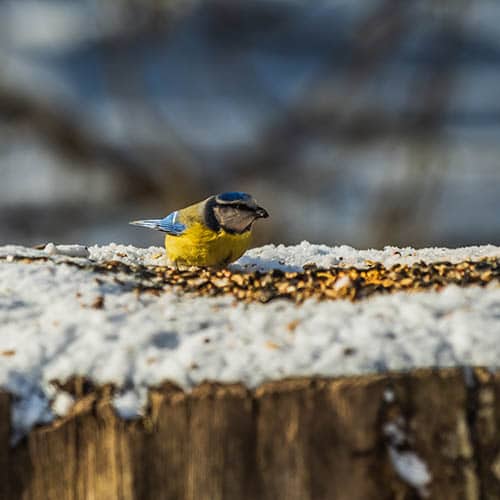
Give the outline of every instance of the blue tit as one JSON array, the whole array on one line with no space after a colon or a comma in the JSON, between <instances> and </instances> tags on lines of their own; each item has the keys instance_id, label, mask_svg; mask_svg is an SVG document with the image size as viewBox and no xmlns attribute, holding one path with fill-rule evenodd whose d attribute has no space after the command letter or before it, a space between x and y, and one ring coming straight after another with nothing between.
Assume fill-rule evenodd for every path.
<instances>
[{"instance_id":1,"label":"blue tit","mask_svg":"<svg viewBox=\"0 0 500 500\"><path fill-rule=\"evenodd\" d=\"M248 194L240 192L227 192L209 197L205 200L174 212L162 219L139 220L131 222L131 224L165 232L165 246L168 259L177 266L222 267L242 256L249 247L251 243L252 226L256 219L268 217L268 212L257 204L254 198Z\"/></svg>"}]
</instances>

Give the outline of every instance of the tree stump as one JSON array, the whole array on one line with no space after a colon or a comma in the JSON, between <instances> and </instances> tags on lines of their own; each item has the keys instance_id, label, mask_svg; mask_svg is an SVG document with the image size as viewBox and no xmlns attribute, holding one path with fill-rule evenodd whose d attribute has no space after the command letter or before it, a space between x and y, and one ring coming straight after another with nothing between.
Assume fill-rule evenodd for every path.
<instances>
[{"instance_id":1,"label":"tree stump","mask_svg":"<svg viewBox=\"0 0 500 500\"><path fill-rule=\"evenodd\" d=\"M199 500L310 500L459 499L468 500L500 498L500 385L499 376L478 368L466 376L459 368L333 379L306 379L269 382L252 391L240 385L202 384L188 394L170 385L150 390L149 410L141 420L125 421L117 417L111 406L112 390L96 390L80 398L69 416L34 430L16 446L10 447L10 397L0 393L0 497L5 499L42 500L142 500L146 499Z\"/></svg>"}]
</instances>

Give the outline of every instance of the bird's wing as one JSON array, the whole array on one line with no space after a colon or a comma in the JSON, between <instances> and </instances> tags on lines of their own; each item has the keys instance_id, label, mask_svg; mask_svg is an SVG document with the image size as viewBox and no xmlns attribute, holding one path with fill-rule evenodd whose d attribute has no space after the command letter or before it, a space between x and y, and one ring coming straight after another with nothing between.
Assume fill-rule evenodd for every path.
<instances>
[{"instance_id":1,"label":"bird's wing","mask_svg":"<svg viewBox=\"0 0 500 500\"><path fill-rule=\"evenodd\" d=\"M183 234L186 229L186 225L178 221L178 210L170 214L162 219L155 219L139 220L131 222L130 224L138 226L157 230L165 232L170 235L179 236Z\"/></svg>"},{"instance_id":2,"label":"bird's wing","mask_svg":"<svg viewBox=\"0 0 500 500\"><path fill-rule=\"evenodd\" d=\"M186 225L178 221L178 210L170 214L161 220L159 224L159 229L172 235L179 236L184 233L186 229Z\"/></svg>"}]
</instances>

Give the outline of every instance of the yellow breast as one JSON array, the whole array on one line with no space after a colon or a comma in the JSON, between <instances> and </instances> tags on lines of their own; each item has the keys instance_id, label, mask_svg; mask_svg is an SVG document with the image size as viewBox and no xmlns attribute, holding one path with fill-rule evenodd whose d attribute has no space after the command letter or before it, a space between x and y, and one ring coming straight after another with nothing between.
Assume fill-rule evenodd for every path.
<instances>
[{"instance_id":1,"label":"yellow breast","mask_svg":"<svg viewBox=\"0 0 500 500\"><path fill-rule=\"evenodd\" d=\"M166 235L165 240L166 253L169 259L177 265L181 265L207 267L216 267L225 265L236 260L249 248L251 241L251 231L247 231L242 234L232 234L227 232L222 229L216 232L211 230L199 223L194 223L180 236Z\"/></svg>"}]
</instances>

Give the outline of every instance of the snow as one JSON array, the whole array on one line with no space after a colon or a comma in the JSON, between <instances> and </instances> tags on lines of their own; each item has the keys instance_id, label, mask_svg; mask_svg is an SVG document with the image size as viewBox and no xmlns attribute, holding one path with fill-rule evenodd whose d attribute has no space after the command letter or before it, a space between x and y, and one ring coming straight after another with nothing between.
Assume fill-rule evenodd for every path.
<instances>
[{"instance_id":1,"label":"snow","mask_svg":"<svg viewBox=\"0 0 500 500\"><path fill-rule=\"evenodd\" d=\"M146 405L147 399L147 392L144 390L140 391L139 393L133 390L129 390L116 395L113 400L114 407L119 416L126 419L131 419L136 418L142 415L141 409Z\"/></svg>"},{"instance_id":2,"label":"snow","mask_svg":"<svg viewBox=\"0 0 500 500\"><path fill-rule=\"evenodd\" d=\"M429 496L427 486L431 480L431 476L426 465L414 452L408 451L400 451L391 446L389 449L389 456L394 467L399 476L407 483L416 489L419 493L421 497L425 498Z\"/></svg>"},{"instance_id":3,"label":"snow","mask_svg":"<svg viewBox=\"0 0 500 500\"><path fill-rule=\"evenodd\" d=\"M248 251L237 263L243 267L252 268L256 267L262 269L279 268L283 270L300 270L305 264L314 264L321 268L328 268L334 266L343 266L366 267L367 261L377 261L388 267L399 263L410 264L421 261L429 262L443 261L458 262L470 259L478 260L484 257L500 257L500 248L492 245L466 247L457 249L437 248L414 249L410 247L402 248L387 246L382 250L358 250L346 245L331 247L324 245L314 244L304 241L295 246L269 245Z\"/></svg>"},{"instance_id":4,"label":"snow","mask_svg":"<svg viewBox=\"0 0 500 500\"><path fill-rule=\"evenodd\" d=\"M53 243L49 243L44 247L44 252L50 255L63 255L71 257L77 257L88 258L90 255L87 247L80 245L56 245Z\"/></svg>"},{"instance_id":5,"label":"snow","mask_svg":"<svg viewBox=\"0 0 500 500\"><path fill-rule=\"evenodd\" d=\"M422 261L429 263L442 261L457 262L468 260L479 260L486 257L500 257L500 247L491 245L465 247L456 249L436 248L415 249L411 247L402 248L387 246L381 250L372 249L360 250L345 245L333 247L304 241L299 244L290 246L272 244L250 250L230 267L234 270L262 270L279 269L285 271L299 271L306 265L313 264L320 268L329 268L333 266L348 267L366 267L369 261L381 262L387 268L400 263L410 264ZM50 242L41 250L12 245L0 247L0 258L8 256L45 257L62 256L80 258L87 258L93 261L100 262L115 260L131 265L142 265L161 266L168 265L164 248L160 247L138 248L133 246L113 243L104 246L58 245ZM66 259L54 258L58 262Z\"/></svg>"},{"instance_id":6,"label":"snow","mask_svg":"<svg viewBox=\"0 0 500 500\"><path fill-rule=\"evenodd\" d=\"M384 427L384 433L388 441L388 451L391 462L396 472L402 480L417 490L421 498L427 498L429 495L428 487L432 479L426 463L412 450L408 448L410 441L411 441L404 431L404 422L402 418L399 418L394 421L386 423Z\"/></svg>"},{"instance_id":7,"label":"snow","mask_svg":"<svg viewBox=\"0 0 500 500\"><path fill-rule=\"evenodd\" d=\"M393 390L388 388L384 390L384 395L383 393L384 400L386 403L390 403L394 402L395 398L395 395Z\"/></svg>"},{"instance_id":8,"label":"snow","mask_svg":"<svg viewBox=\"0 0 500 500\"><path fill-rule=\"evenodd\" d=\"M74 399L71 395L64 391L61 391L56 394L51 406L54 414L58 416L64 416L68 414L74 403Z\"/></svg>"},{"instance_id":9,"label":"snow","mask_svg":"<svg viewBox=\"0 0 500 500\"><path fill-rule=\"evenodd\" d=\"M237 302L231 297L197 297L165 292L159 295L134 293L127 285L127 275L98 273L68 265L64 260L87 262L85 246L62 247L53 245L46 251L10 246L0 250L0 322L0 386L14 395L13 424L18 436L28 431L33 425L67 413L73 403L54 386L54 381L63 382L73 376L84 376L98 384L113 383L117 388L114 403L118 413L128 419L140 415L149 389L168 380L187 390L204 381L239 382L253 389L265 381L302 376L320 376L331 377L427 367L471 366L500 367L500 287L495 282L484 288L448 286L440 292L401 293L374 297L358 302L309 300L299 306L290 301L276 300L266 304ZM393 249L358 251L348 247L329 247L302 243L296 247L269 246L249 251L234 267L297 268L310 262L325 266L335 262L344 265L364 265L367 259L380 261L387 265L397 262L476 259L500 254L499 248L490 246L459 249ZM133 264L157 264L165 259L162 248L141 249L113 244L105 247L88 247L88 256L95 261L117 259ZM397 461L402 476L409 469L424 476L416 461L410 456L400 456ZM48 259L25 264L13 258L20 255L43 256ZM103 306L95 307L100 297Z\"/></svg>"}]
</instances>

